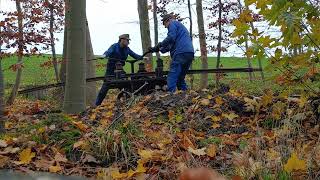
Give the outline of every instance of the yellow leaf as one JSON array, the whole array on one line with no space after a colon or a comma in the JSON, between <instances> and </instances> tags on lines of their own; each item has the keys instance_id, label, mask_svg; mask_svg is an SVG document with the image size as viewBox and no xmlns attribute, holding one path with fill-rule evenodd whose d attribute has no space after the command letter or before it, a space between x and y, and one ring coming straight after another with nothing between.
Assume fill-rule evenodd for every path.
<instances>
[{"instance_id":1,"label":"yellow leaf","mask_svg":"<svg viewBox=\"0 0 320 180\"><path fill-rule=\"evenodd\" d=\"M88 126L84 124L80 121L76 122L78 121L72 121L75 126L77 127L82 131L87 131L88 127Z\"/></svg>"},{"instance_id":2,"label":"yellow leaf","mask_svg":"<svg viewBox=\"0 0 320 180\"><path fill-rule=\"evenodd\" d=\"M240 94L239 91L232 89L229 90L230 95L236 97L240 97L241 96L241 92Z\"/></svg>"},{"instance_id":3,"label":"yellow leaf","mask_svg":"<svg viewBox=\"0 0 320 180\"><path fill-rule=\"evenodd\" d=\"M188 149L189 153L190 151L193 155L194 154L198 156L201 156L206 155L206 151L205 153L206 148L198 149L196 149L196 150L190 147Z\"/></svg>"},{"instance_id":4,"label":"yellow leaf","mask_svg":"<svg viewBox=\"0 0 320 180\"><path fill-rule=\"evenodd\" d=\"M257 105L257 103L255 99L252 99L245 97L244 100L246 103L245 105L247 110L250 111L255 111L256 108L255 108Z\"/></svg>"},{"instance_id":5,"label":"yellow leaf","mask_svg":"<svg viewBox=\"0 0 320 180\"><path fill-rule=\"evenodd\" d=\"M285 104L281 102L279 102L275 103L272 107L272 117L276 119L277 120L279 120L280 119L283 112L285 108Z\"/></svg>"},{"instance_id":6,"label":"yellow leaf","mask_svg":"<svg viewBox=\"0 0 320 180\"><path fill-rule=\"evenodd\" d=\"M212 116L210 117L213 122L218 122L222 119L218 116Z\"/></svg>"},{"instance_id":7,"label":"yellow leaf","mask_svg":"<svg viewBox=\"0 0 320 180\"><path fill-rule=\"evenodd\" d=\"M221 105L225 102L223 100L220 96L216 98L215 99L216 104Z\"/></svg>"},{"instance_id":8,"label":"yellow leaf","mask_svg":"<svg viewBox=\"0 0 320 180\"><path fill-rule=\"evenodd\" d=\"M299 107L302 108L306 105L308 100L305 96L301 96L301 98L299 100Z\"/></svg>"},{"instance_id":9,"label":"yellow leaf","mask_svg":"<svg viewBox=\"0 0 320 180\"><path fill-rule=\"evenodd\" d=\"M9 129L13 128L13 123L7 121L6 123L5 121L5 129Z\"/></svg>"},{"instance_id":10,"label":"yellow leaf","mask_svg":"<svg viewBox=\"0 0 320 180\"><path fill-rule=\"evenodd\" d=\"M119 170L114 170L116 171L112 171L111 174L112 178L115 179L122 179L127 178L128 174L126 173L120 173Z\"/></svg>"},{"instance_id":11,"label":"yellow leaf","mask_svg":"<svg viewBox=\"0 0 320 180\"><path fill-rule=\"evenodd\" d=\"M200 103L204 106L208 106L210 104L210 100L208 99L202 99Z\"/></svg>"},{"instance_id":12,"label":"yellow leaf","mask_svg":"<svg viewBox=\"0 0 320 180\"><path fill-rule=\"evenodd\" d=\"M59 164L58 162L55 166L50 166L49 168L49 172L54 173L60 172L62 169L60 165Z\"/></svg>"},{"instance_id":13,"label":"yellow leaf","mask_svg":"<svg viewBox=\"0 0 320 180\"><path fill-rule=\"evenodd\" d=\"M28 164L33 160L31 159L35 157L35 153L33 152L31 152L31 148L26 148L28 149L24 149L19 155L19 164Z\"/></svg>"},{"instance_id":14,"label":"yellow leaf","mask_svg":"<svg viewBox=\"0 0 320 180\"><path fill-rule=\"evenodd\" d=\"M220 125L216 123L214 123L211 127L215 129L220 127Z\"/></svg>"},{"instance_id":15,"label":"yellow leaf","mask_svg":"<svg viewBox=\"0 0 320 180\"><path fill-rule=\"evenodd\" d=\"M138 160L138 165L136 170L135 173L145 173L147 171L144 166L144 161L142 160Z\"/></svg>"},{"instance_id":16,"label":"yellow leaf","mask_svg":"<svg viewBox=\"0 0 320 180\"><path fill-rule=\"evenodd\" d=\"M141 159L151 159L153 154L153 151L149 150L138 150L138 154L140 155Z\"/></svg>"},{"instance_id":17,"label":"yellow leaf","mask_svg":"<svg viewBox=\"0 0 320 180\"><path fill-rule=\"evenodd\" d=\"M211 144L207 149L207 155L212 158L214 158L216 155L216 146L213 144Z\"/></svg>"},{"instance_id":18,"label":"yellow leaf","mask_svg":"<svg viewBox=\"0 0 320 180\"><path fill-rule=\"evenodd\" d=\"M290 173L294 170L301 170L305 171L307 168L306 162L303 160L298 159L297 155L294 151L291 155L291 156L288 160L288 161L284 166L284 170L289 173Z\"/></svg>"},{"instance_id":19,"label":"yellow leaf","mask_svg":"<svg viewBox=\"0 0 320 180\"><path fill-rule=\"evenodd\" d=\"M85 145L85 141L81 140L79 141L75 143L74 143L73 147L74 149L83 147Z\"/></svg>"},{"instance_id":20,"label":"yellow leaf","mask_svg":"<svg viewBox=\"0 0 320 180\"><path fill-rule=\"evenodd\" d=\"M46 128L44 127L42 127L38 129L38 133L41 134L45 132L46 130Z\"/></svg>"},{"instance_id":21,"label":"yellow leaf","mask_svg":"<svg viewBox=\"0 0 320 180\"><path fill-rule=\"evenodd\" d=\"M96 118L96 113L93 113L90 117L89 119L91 120L95 120Z\"/></svg>"},{"instance_id":22,"label":"yellow leaf","mask_svg":"<svg viewBox=\"0 0 320 180\"><path fill-rule=\"evenodd\" d=\"M212 95L208 95L208 99L211 100L213 98Z\"/></svg>"},{"instance_id":23,"label":"yellow leaf","mask_svg":"<svg viewBox=\"0 0 320 180\"><path fill-rule=\"evenodd\" d=\"M267 93L263 95L262 98L262 102L263 106L266 106L272 103L273 95L270 89L269 91L265 92Z\"/></svg>"},{"instance_id":24,"label":"yellow leaf","mask_svg":"<svg viewBox=\"0 0 320 180\"><path fill-rule=\"evenodd\" d=\"M248 49L247 47L246 53L245 51L246 56L251 58L254 54L254 52L253 48L249 47Z\"/></svg>"},{"instance_id":25,"label":"yellow leaf","mask_svg":"<svg viewBox=\"0 0 320 180\"><path fill-rule=\"evenodd\" d=\"M246 23L251 22L253 21L253 19L251 13L251 11L249 10L244 10L240 15L240 17L239 17L242 22L248 22Z\"/></svg>"},{"instance_id":26,"label":"yellow leaf","mask_svg":"<svg viewBox=\"0 0 320 180\"><path fill-rule=\"evenodd\" d=\"M256 3L257 0L245 0L244 3L245 1L245 5L249 6L250 5ZM259 1L258 0L258 2L259 2Z\"/></svg>"},{"instance_id":27,"label":"yellow leaf","mask_svg":"<svg viewBox=\"0 0 320 180\"><path fill-rule=\"evenodd\" d=\"M229 113L231 114L223 114L221 115L231 121L236 118L239 117L239 116L234 113Z\"/></svg>"}]
</instances>

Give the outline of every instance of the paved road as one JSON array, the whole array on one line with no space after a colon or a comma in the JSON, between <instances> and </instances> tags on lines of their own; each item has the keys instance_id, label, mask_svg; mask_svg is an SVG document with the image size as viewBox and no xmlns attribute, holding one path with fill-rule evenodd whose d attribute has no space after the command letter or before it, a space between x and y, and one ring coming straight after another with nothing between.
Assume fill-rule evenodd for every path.
<instances>
[{"instance_id":1,"label":"paved road","mask_svg":"<svg viewBox=\"0 0 320 180\"><path fill-rule=\"evenodd\" d=\"M36 172L32 174L27 174L15 172L13 172L9 170L0 170L0 180L88 180L85 178L80 177L62 176L48 173L44 173Z\"/></svg>"}]
</instances>

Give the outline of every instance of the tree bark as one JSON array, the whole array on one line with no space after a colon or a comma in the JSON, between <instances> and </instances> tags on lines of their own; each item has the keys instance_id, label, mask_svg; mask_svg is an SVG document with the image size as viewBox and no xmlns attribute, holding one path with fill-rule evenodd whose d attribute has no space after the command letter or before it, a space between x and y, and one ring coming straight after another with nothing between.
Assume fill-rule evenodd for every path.
<instances>
[{"instance_id":1,"label":"tree bark","mask_svg":"<svg viewBox=\"0 0 320 180\"><path fill-rule=\"evenodd\" d=\"M199 33L199 39L201 55L202 69L208 69L208 63L207 50L206 37L204 25L203 13L202 0L196 0L196 4L197 18ZM208 74L201 74L201 81L200 86L203 90L203 88L207 88L208 84Z\"/></svg>"},{"instance_id":2,"label":"tree bark","mask_svg":"<svg viewBox=\"0 0 320 180\"><path fill-rule=\"evenodd\" d=\"M66 81L64 101L64 112L71 114L83 112L86 108L86 71L85 67L86 55L86 0L70 0L70 6L68 10L70 12L70 16L68 24L67 35L68 39L67 50L67 56L66 67L67 71L66 76Z\"/></svg>"},{"instance_id":3,"label":"tree bark","mask_svg":"<svg viewBox=\"0 0 320 180\"><path fill-rule=\"evenodd\" d=\"M65 82L66 78L66 67L67 51L67 45L68 39L67 34L68 24L69 20L68 20L70 16L69 13L70 4L69 1L71 0L65 0L65 20L64 35L63 50L62 61L60 69L59 77L61 82Z\"/></svg>"},{"instance_id":4,"label":"tree bark","mask_svg":"<svg viewBox=\"0 0 320 180\"><path fill-rule=\"evenodd\" d=\"M252 68L252 60L250 56L246 53L247 60L248 66L248 68ZM245 47L247 53L249 48L248 41L248 35L246 32L245 37ZM243 9L241 2L241 0L238 0L239 7L240 13L241 15L242 11L242 7ZM253 79L253 74L252 72L248 72L249 76L249 80L252 81Z\"/></svg>"},{"instance_id":5,"label":"tree bark","mask_svg":"<svg viewBox=\"0 0 320 180\"><path fill-rule=\"evenodd\" d=\"M86 78L94 78L95 76L95 70L96 70L94 61L88 61L88 59L93 59L95 58L92 45L88 23L87 22L86 31L86 71ZM96 82L89 82L85 85L87 86L86 91L86 99L87 105L92 106L95 104L95 99L97 95L96 88Z\"/></svg>"},{"instance_id":6,"label":"tree bark","mask_svg":"<svg viewBox=\"0 0 320 180\"><path fill-rule=\"evenodd\" d=\"M153 10L154 26L155 41L155 45L157 45L159 40L158 39L159 34L158 31L158 24L157 9L157 0L153 0ZM156 54L157 59L160 58L160 54L158 51Z\"/></svg>"},{"instance_id":7,"label":"tree bark","mask_svg":"<svg viewBox=\"0 0 320 180\"><path fill-rule=\"evenodd\" d=\"M7 104L12 105L17 95L18 90L20 85L22 72L22 67L21 67L23 59L23 47L24 49L23 40L24 42L23 33L23 17L20 0L16 0L16 8L18 15L17 14L18 22L18 63L17 61L18 66L20 66L17 71L15 83L7 102Z\"/></svg>"},{"instance_id":8,"label":"tree bark","mask_svg":"<svg viewBox=\"0 0 320 180\"><path fill-rule=\"evenodd\" d=\"M52 53L52 60L55 73L56 81L59 82L59 75L57 61L56 51L55 47L54 30L54 8L53 4L48 5L50 6L50 12L50 30L49 28L50 34L51 47Z\"/></svg>"},{"instance_id":9,"label":"tree bark","mask_svg":"<svg viewBox=\"0 0 320 180\"><path fill-rule=\"evenodd\" d=\"M260 57L258 59L258 64L260 69L264 69L262 67L262 61ZM250 26L252 31L253 32L255 28L254 29L254 25L253 22L250 22ZM264 80L265 79L263 70L261 71L260 72L262 80ZM246 6L247 9L250 9L248 8L250 7ZM254 73L253 74L254 76Z\"/></svg>"},{"instance_id":10,"label":"tree bark","mask_svg":"<svg viewBox=\"0 0 320 180\"><path fill-rule=\"evenodd\" d=\"M222 4L221 0L219 0L219 27L218 25L219 29L218 43L217 48L218 52L217 57L217 61L216 68L218 69L220 68L221 54L221 49L222 33L222 20L221 22L222 18ZM219 81L220 77L218 72L216 75L216 84L219 85Z\"/></svg>"},{"instance_id":11,"label":"tree bark","mask_svg":"<svg viewBox=\"0 0 320 180\"><path fill-rule=\"evenodd\" d=\"M146 0L138 0L138 8L140 27L141 38L142 44L142 48L145 53L151 45L150 30L149 20L148 11L148 1ZM152 56L151 52L150 54L147 55L148 59L148 60L144 63L151 68L153 67Z\"/></svg>"},{"instance_id":12,"label":"tree bark","mask_svg":"<svg viewBox=\"0 0 320 180\"><path fill-rule=\"evenodd\" d=\"M4 116L5 109L4 92L4 78L2 68L2 49L1 51L2 46L2 42L0 39L0 133L4 133L5 131L4 125L5 121ZM0 35L1 33L1 26L0 28Z\"/></svg>"},{"instance_id":13,"label":"tree bark","mask_svg":"<svg viewBox=\"0 0 320 180\"><path fill-rule=\"evenodd\" d=\"M61 63L59 76L60 78L60 82L65 82L66 78L66 66L67 50L67 43L68 39L67 34L67 26L65 26L64 33L63 51L62 57L62 61Z\"/></svg>"},{"instance_id":14,"label":"tree bark","mask_svg":"<svg viewBox=\"0 0 320 180\"><path fill-rule=\"evenodd\" d=\"M188 0L188 10L189 16L190 26L189 31L191 39L192 41L193 39L193 26L192 15L191 8L191 4L190 0ZM191 74L190 77L190 83L191 89L193 89L194 81L194 75ZM193 67L191 63L190 69L193 69Z\"/></svg>"}]
</instances>

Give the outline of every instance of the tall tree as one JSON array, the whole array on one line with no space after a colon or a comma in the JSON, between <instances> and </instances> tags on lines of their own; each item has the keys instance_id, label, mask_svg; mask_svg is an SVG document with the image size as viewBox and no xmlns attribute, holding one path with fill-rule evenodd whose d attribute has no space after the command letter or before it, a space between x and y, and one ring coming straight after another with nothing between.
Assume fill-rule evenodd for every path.
<instances>
[{"instance_id":1,"label":"tall tree","mask_svg":"<svg viewBox=\"0 0 320 180\"><path fill-rule=\"evenodd\" d=\"M191 8L191 4L190 0L188 0L187 4L188 6L189 19L190 25L189 32L190 30L189 34L190 33L191 40L193 40L193 26L192 15ZM193 89L194 76L191 74L190 77L191 77L190 79L191 89ZM192 65L191 63L190 69L192 69Z\"/></svg>"},{"instance_id":2,"label":"tall tree","mask_svg":"<svg viewBox=\"0 0 320 180\"><path fill-rule=\"evenodd\" d=\"M142 44L142 48L145 53L151 45L150 30L149 20L148 9L148 0L138 0L138 8L140 27L141 38ZM149 66L152 67L153 64L152 59L152 54L150 54L146 57L148 57L148 61L145 63Z\"/></svg>"},{"instance_id":3,"label":"tall tree","mask_svg":"<svg viewBox=\"0 0 320 180\"><path fill-rule=\"evenodd\" d=\"M66 78L66 62L67 56L66 58L67 54L67 40L68 42L67 33L67 27L65 24L64 34L63 49L62 60L60 68L59 77L61 82L65 82Z\"/></svg>"},{"instance_id":4,"label":"tall tree","mask_svg":"<svg viewBox=\"0 0 320 180\"><path fill-rule=\"evenodd\" d=\"M17 94L20 84L22 72L23 55L24 49L24 45L23 40L24 42L23 27L23 14L21 6L21 0L16 0L16 5L18 24L18 49L17 53L18 59L18 66L15 83L8 100L7 102L9 105L13 104L14 101L17 95Z\"/></svg>"},{"instance_id":5,"label":"tall tree","mask_svg":"<svg viewBox=\"0 0 320 180\"><path fill-rule=\"evenodd\" d=\"M217 58L217 62L216 67L217 69L220 68L221 53L221 49L222 33L222 2L223 1L219 0L219 19L218 17L219 29L218 27L219 31L218 41L217 50L218 51ZM216 79L217 86L219 83L219 78L220 78L219 74L217 74Z\"/></svg>"},{"instance_id":6,"label":"tall tree","mask_svg":"<svg viewBox=\"0 0 320 180\"><path fill-rule=\"evenodd\" d=\"M0 39L0 133L3 133L4 131L4 113L5 109L4 92L4 80L2 68L2 39ZM2 29L1 25L0 28L0 34L1 36Z\"/></svg>"},{"instance_id":7,"label":"tall tree","mask_svg":"<svg viewBox=\"0 0 320 180\"><path fill-rule=\"evenodd\" d=\"M245 42L245 47L247 53L249 49L248 40L249 42L249 40L247 32L244 36ZM252 68L252 61L251 57L247 54L246 53L247 58L248 68ZM241 2L241 0L238 0L240 13L241 15L243 8ZM249 74L249 78L251 82L253 80L253 76L254 76L253 72L248 72Z\"/></svg>"},{"instance_id":8,"label":"tall tree","mask_svg":"<svg viewBox=\"0 0 320 180\"><path fill-rule=\"evenodd\" d=\"M66 81L64 101L64 111L67 113L78 113L84 111L86 107L86 71L85 67L86 53L86 0L70 0L70 6L68 10L70 14L67 24L69 24L67 31L68 42L67 46L66 77Z\"/></svg>"},{"instance_id":9,"label":"tall tree","mask_svg":"<svg viewBox=\"0 0 320 180\"><path fill-rule=\"evenodd\" d=\"M203 9L202 4L202 0L196 0L197 21L198 22L199 36L200 47L201 55L202 69L208 69L208 63L207 50L206 35L204 26ZM208 74L201 74L201 85L200 83L201 88L206 88L208 85Z\"/></svg>"},{"instance_id":10,"label":"tall tree","mask_svg":"<svg viewBox=\"0 0 320 180\"><path fill-rule=\"evenodd\" d=\"M64 33L63 50L62 61L59 74L60 80L61 82L65 82L66 78L66 68L67 50L67 46L68 38L67 36L68 22L71 22L68 20L70 17L70 10L69 12L70 4L70 0L65 0L65 18L64 29Z\"/></svg>"},{"instance_id":11,"label":"tall tree","mask_svg":"<svg viewBox=\"0 0 320 180\"><path fill-rule=\"evenodd\" d=\"M154 26L155 42L154 40L155 45L158 44L158 34L159 36L158 29L158 24L157 9L158 9L157 4L157 0L153 0L153 14L154 22ZM160 54L158 51L156 54L157 59L160 58Z\"/></svg>"},{"instance_id":12,"label":"tall tree","mask_svg":"<svg viewBox=\"0 0 320 180\"><path fill-rule=\"evenodd\" d=\"M51 46L52 56L52 60L55 73L56 81L59 82L59 74L58 70L57 59L55 45L54 28L54 20L55 22L54 15L54 6L53 4L48 2L49 3L50 19L50 23L49 23L50 25L49 29L50 35Z\"/></svg>"},{"instance_id":13,"label":"tall tree","mask_svg":"<svg viewBox=\"0 0 320 180\"><path fill-rule=\"evenodd\" d=\"M93 61L88 61L89 59L93 59L95 58L94 54L91 40L89 27L87 21L86 32L86 61L86 78L91 78L95 77L95 62ZM96 87L96 82L89 82L85 85L87 86L86 93L86 99L87 105L92 106L94 105L96 96L97 96Z\"/></svg>"}]
</instances>

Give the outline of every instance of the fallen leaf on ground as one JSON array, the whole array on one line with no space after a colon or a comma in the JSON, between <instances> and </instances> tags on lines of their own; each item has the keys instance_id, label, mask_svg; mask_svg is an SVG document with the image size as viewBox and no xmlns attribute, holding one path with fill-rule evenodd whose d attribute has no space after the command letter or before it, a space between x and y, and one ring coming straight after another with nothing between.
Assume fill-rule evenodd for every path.
<instances>
[{"instance_id":1,"label":"fallen leaf on ground","mask_svg":"<svg viewBox=\"0 0 320 180\"><path fill-rule=\"evenodd\" d=\"M214 158L215 157L217 152L216 153L217 149L215 144L211 144L211 146L210 144L206 151L208 156L212 158Z\"/></svg>"},{"instance_id":2,"label":"fallen leaf on ground","mask_svg":"<svg viewBox=\"0 0 320 180\"><path fill-rule=\"evenodd\" d=\"M0 168L1 168L5 167L10 159L9 157L0 155Z\"/></svg>"},{"instance_id":3,"label":"fallen leaf on ground","mask_svg":"<svg viewBox=\"0 0 320 180\"><path fill-rule=\"evenodd\" d=\"M19 159L20 161L16 163L19 164L29 164L35 156L35 153L31 151L31 148L26 148L28 149L24 149L19 155Z\"/></svg>"},{"instance_id":4,"label":"fallen leaf on ground","mask_svg":"<svg viewBox=\"0 0 320 180\"><path fill-rule=\"evenodd\" d=\"M45 171L49 170L49 167L52 166L53 162L54 164L54 161L50 161L46 159L39 159L41 160L36 160L34 163L36 167L40 169Z\"/></svg>"},{"instance_id":5,"label":"fallen leaf on ground","mask_svg":"<svg viewBox=\"0 0 320 180\"><path fill-rule=\"evenodd\" d=\"M66 157L64 157L66 156L62 154L58 152L57 152L54 158L55 161L58 162L62 162L66 163L68 161Z\"/></svg>"},{"instance_id":6,"label":"fallen leaf on ground","mask_svg":"<svg viewBox=\"0 0 320 180\"><path fill-rule=\"evenodd\" d=\"M62 169L59 163L56 163L56 165L53 165L49 167L49 172L54 173L56 173L62 171Z\"/></svg>"},{"instance_id":7,"label":"fallen leaf on ground","mask_svg":"<svg viewBox=\"0 0 320 180\"><path fill-rule=\"evenodd\" d=\"M305 160L301 160L298 158L296 153L294 152L293 152L287 162L284 166L284 170L289 173L290 173L294 170L301 170L305 171L307 168Z\"/></svg>"},{"instance_id":8,"label":"fallen leaf on ground","mask_svg":"<svg viewBox=\"0 0 320 180\"><path fill-rule=\"evenodd\" d=\"M191 152L193 154L200 156L206 155L206 151L205 153L206 148L198 149L196 149L196 150L190 147L189 146L188 151Z\"/></svg>"},{"instance_id":9,"label":"fallen leaf on ground","mask_svg":"<svg viewBox=\"0 0 320 180\"><path fill-rule=\"evenodd\" d=\"M13 154L17 153L20 149L19 147L14 148L10 146L4 149L4 150L0 152L0 155Z\"/></svg>"},{"instance_id":10,"label":"fallen leaf on ground","mask_svg":"<svg viewBox=\"0 0 320 180\"><path fill-rule=\"evenodd\" d=\"M200 105L207 106L210 104L210 100L208 99L202 99L200 103L202 104Z\"/></svg>"},{"instance_id":11,"label":"fallen leaf on ground","mask_svg":"<svg viewBox=\"0 0 320 180\"><path fill-rule=\"evenodd\" d=\"M81 140L79 141L75 143L74 143L73 147L74 149L79 148L81 148L86 144L84 140Z\"/></svg>"},{"instance_id":12,"label":"fallen leaf on ground","mask_svg":"<svg viewBox=\"0 0 320 180\"><path fill-rule=\"evenodd\" d=\"M80 129L82 131L87 131L88 127L87 125L80 121L72 121L74 125Z\"/></svg>"},{"instance_id":13,"label":"fallen leaf on ground","mask_svg":"<svg viewBox=\"0 0 320 180\"><path fill-rule=\"evenodd\" d=\"M214 123L211 127L215 129L220 127L220 124Z\"/></svg>"},{"instance_id":14,"label":"fallen leaf on ground","mask_svg":"<svg viewBox=\"0 0 320 180\"><path fill-rule=\"evenodd\" d=\"M229 113L231 114L223 114L221 115L231 121L236 118L239 117L238 115L234 113Z\"/></svg>"}]
</instances>

